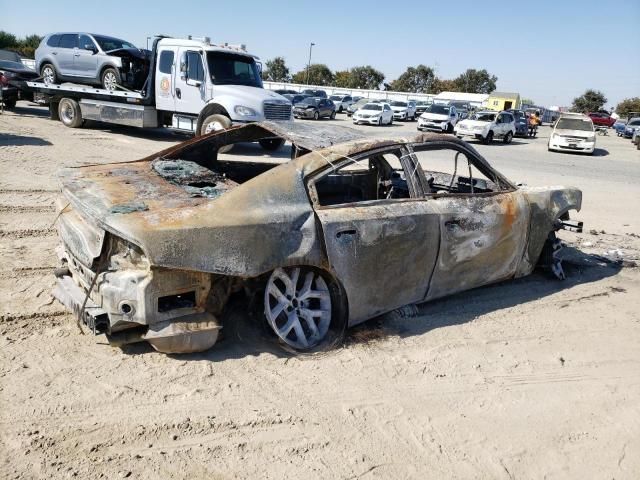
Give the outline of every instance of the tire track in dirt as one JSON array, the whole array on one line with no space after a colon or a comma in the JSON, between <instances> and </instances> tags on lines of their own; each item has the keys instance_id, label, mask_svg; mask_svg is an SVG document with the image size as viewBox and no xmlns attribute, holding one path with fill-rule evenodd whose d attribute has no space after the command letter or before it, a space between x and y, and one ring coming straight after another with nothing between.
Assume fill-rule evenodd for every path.
<instances>
[{"instance_id":1,"label":"tire track in dirt","mask_svg":"<svg viewBox=\"0 0 640 480\"><path fill-rule=\"evenodd\" d=\"M13 239L20 239L28 237L50 237L54 236L58 233L55 228L47 228L43 229L33 229L11 230L0 230L0 238Z\"/></svg>"},{"instance_id":2,"label":"tire track in dirt","mask_svg":"<svg viewBox=\"0 0 640 480\"><path fill-rule=\"evenodd\" d=\"M44 206L22 205L4 205L0 204L0 213L53 213L56 211L55 206L51 205Z\"/></svg>"}]
</instances>

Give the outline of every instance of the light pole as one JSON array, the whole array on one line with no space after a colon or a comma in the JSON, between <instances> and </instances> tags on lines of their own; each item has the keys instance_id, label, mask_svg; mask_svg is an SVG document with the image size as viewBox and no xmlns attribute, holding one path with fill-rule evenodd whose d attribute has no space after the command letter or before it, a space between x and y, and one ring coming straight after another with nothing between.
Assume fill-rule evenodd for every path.
<instances>
[{"instance_id":1,"label":"light pole","mask_svg":"<svg viewBox=\"0 0 640 480\"><path fill-rule=\"evenodd\" d=\"M315 43L311 42L310 44L309 53L308 63L307 67L306 78L306 83L308 86L309 82L309 74L311 58L312 51L312 47L315 46Z\"/></svg>"}]
</instances>

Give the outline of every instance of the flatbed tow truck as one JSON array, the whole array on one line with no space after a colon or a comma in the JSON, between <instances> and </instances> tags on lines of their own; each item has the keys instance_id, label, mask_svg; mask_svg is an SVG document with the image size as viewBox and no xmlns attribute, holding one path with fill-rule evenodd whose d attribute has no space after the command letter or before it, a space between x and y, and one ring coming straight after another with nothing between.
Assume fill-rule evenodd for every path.
<instances>
[{"instance_id":1,"label":"flatbed tow truck","mask_svg":"<svg viewBox=\"0 0 640 480\"><path fill-rule=\"evenodd\" d=\"M110 90L75 84L48 84L41 81L26 81L21 87L31 91L49 105L50 117L71 128L79 128L88 120L145 128L165 127L178 131L201 135L240 124L261 121L292 121L292 105L287 99L276 93L263 88L258 58L247 52L244 46L220 45L212 44L208 37L181 39L159 36L154 39L148 78L140 92L123 89ZM282 146L283 140L275 138L259 140L260 145L267 150L274 150Z\"/></svg>"}]
</instances>

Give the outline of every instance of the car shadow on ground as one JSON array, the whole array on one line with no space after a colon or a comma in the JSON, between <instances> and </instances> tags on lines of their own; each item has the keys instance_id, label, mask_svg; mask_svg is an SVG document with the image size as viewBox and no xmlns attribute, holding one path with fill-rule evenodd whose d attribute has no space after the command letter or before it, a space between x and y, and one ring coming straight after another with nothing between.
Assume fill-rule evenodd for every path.
<instances>
[{"instance_id":1,"label":"car shadow on ground","mask_svg":"<svg viewBox=\"0 0 640 480\"><path fill-rule=\"evenodd\" d=\"M563 267L567 277L564 281L558 280L548 272L537 269L530 275L519 279L510 280L463 292L419 305L409 306L370 320L350 330L347 334L347 344L365 342L395 336L403 338L423 334L433 329L466 323L488 313L541 299L582 284L595 282L618 274L623 267L620 262L614 262L595 255L587 254L573 247L566 247L563 251ZM594 296L610 295L621 291L611 287L603 287L603 291ZM558 301L557 309L566 307L572 300L563 299Z\"/></svg>"},{"instance_id":2,"label":"car shadow on ground","mask_svg":"<svg viewBox=\"0 0 640 480\"><path fill-rule=\"evenodd\" d=\"M0 146L49 146L53 143L38 137L18 135L11 134L5 133L0 133Z\"/></svg>"},{"instance_id":3,"label":"car shadow on ground","mask_svg":"<svg viewBox=\"0 0 640 480\"><path fill-rule=\"evenodd\" d=\"M25 117L33 117L31 118L40 117L45 118L49 117L49 111L47 106L43 106L36 104L32 104L24 101L20 101L22 102L17 103L15 108L9 110L5 108L4 113L11 112L17 115Z\"/></svg>"},{"instance_id":4,"label":"car shadow on ground","mask_svg":"<svg viewBox=\"0 0 640 480\"><path fill-rule=\"evenodd\" d=\"M130 137L157 141L172 142L182 142L191 138L193 135L186 133L178 132L163 128L146 128L144 129L136 127L122 125L118 125L88 120L85 120L82 129L125 135Z\"/></svg>"},{"instance_id":5,"label":"car shadow on ground","mask_svg":"<svg viewBox=\"0 0 640 480\"><path fill-rule=\"evenodd\" d=\"M529 276L467 291L427 303L403 307L381 316L372 319L346 331L345 335L334 339L328 347L312 354L300 354L283 349L261 313L260 294L251 299L241 295L232 300L223 317L223 330L218 343L208 351L199 353L175 355L178 360L206 360L214 362L268 354L281 358L311 359L334 354L352 345L371 344L392 337L404 338L421 335L434 329L466 323L488 313L541 299L582 284L595 282L616 275L622 268L621 264L582 252L572 247L566 247L563 251L563 266L568 278L563 281L558 280L549 273L537 270ZM145 342L122 347L124 353L133 355L153 352L152 347ZM612 287L603 287L602 291L591 296L612 295L623 290ZM558 301L558 309L566 307L572 300L563 299Z\"/></svg>"}]
</instances>

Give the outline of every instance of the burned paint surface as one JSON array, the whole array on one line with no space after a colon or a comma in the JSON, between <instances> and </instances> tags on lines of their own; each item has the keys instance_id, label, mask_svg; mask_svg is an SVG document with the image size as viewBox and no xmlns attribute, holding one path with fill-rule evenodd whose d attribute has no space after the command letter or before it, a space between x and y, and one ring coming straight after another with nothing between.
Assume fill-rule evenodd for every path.
<instances>
[{"instance_id":1,"label":"burned paint surface","mask_svg":"<svg viewBox=\"0 0 640 480\"><path fill-rule=\"evenodd\" d=\"M484 284L531 273L550 232L559 227L556 219L581 206L581 191L569 188L519 189L497 172L468 144L446 135L422 134L409 138L372 139L343 127L264 123L238 127L196 138L138 161L67 169L61 175L66 206L58 223L64 259L73 263L72 274L80 292L87 292L96 274L98 281L90 299L109 315L109 333L113 338L133 328L145 327L138 339L154 339L156 348L189 350L216 341L218 326L216 322L233 286L268 273L279 267L307 265L330 273L345 291L350 325L406 304L425 301ZM314 181L335 172L335 167L369 152L383 152L400 150L407 198L383 198L328 207L320 206ZM447 185L446 173L424 172L411 152L424 146L463 149L473 160L473 166L490 178L488 193L434 193L429 189L428 173ZM217 148L231 143L275 137L297 142L298 150L310 152L283 164L240 162L218 159ZM165 338L182 334L200 339L184 343ZM374 186L378 192L393 182L387 180ZM99 270L103 260L108 268Z\"/></svg>"}]
</instances>

